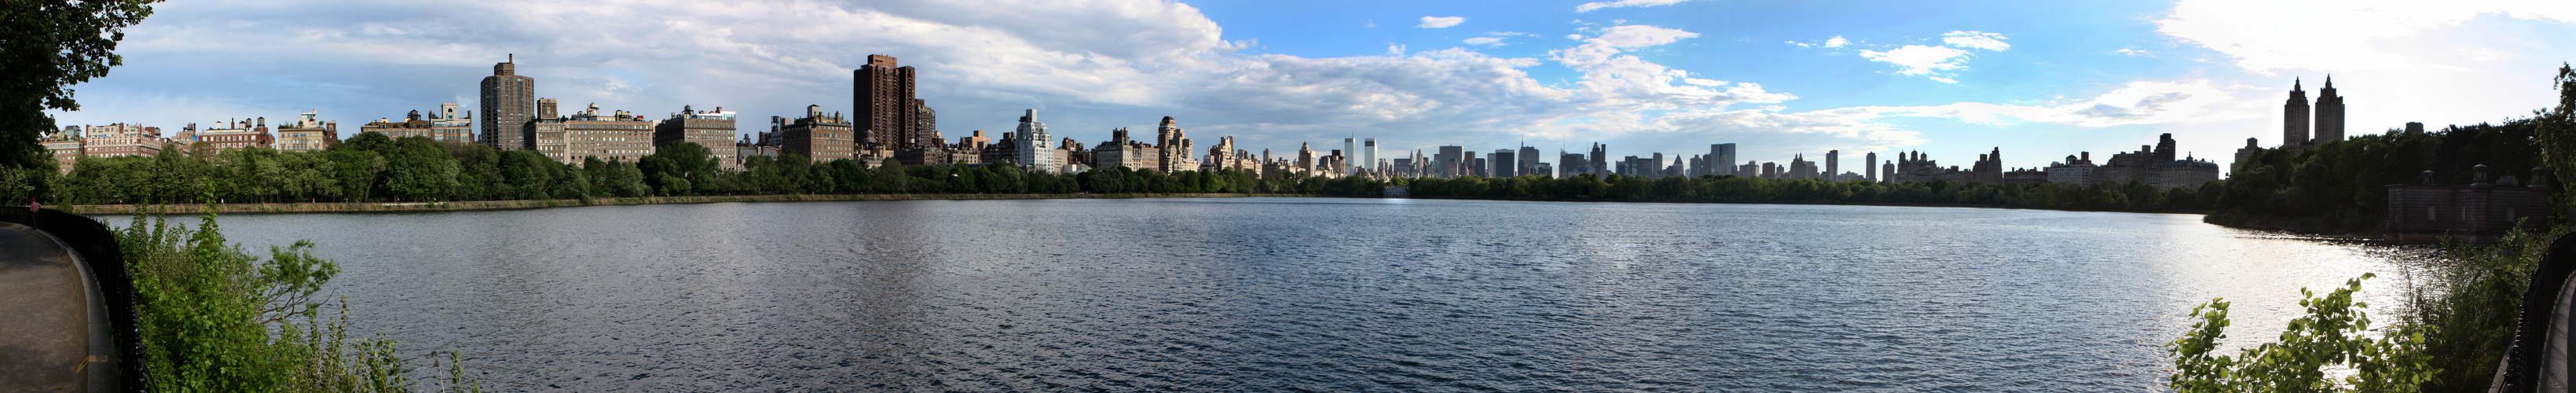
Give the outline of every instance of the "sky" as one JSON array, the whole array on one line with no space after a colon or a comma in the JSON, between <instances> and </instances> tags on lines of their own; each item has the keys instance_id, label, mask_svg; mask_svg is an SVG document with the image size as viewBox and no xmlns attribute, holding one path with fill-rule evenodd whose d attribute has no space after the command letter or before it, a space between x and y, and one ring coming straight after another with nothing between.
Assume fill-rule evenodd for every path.
<instances>
[{"instance_id":1,"label":"sky","mask_svg":"<svg viewBox=\"0 0 2576 393\"><path fill-rule=\"evenodd\" d=\"M1993 2L1633 0L1589 1L1193 1L1130 0L926 1L763 1L191 0L159 4L118 49L125 62L106 77L73 86L82 110L52 113L62 125L132 122L166 129L252 117L288 119L310 110L352 132L361 124L453 102L475 109L478 82L513 54L519 74L535 77L538 96L560 99L567 112L590 104L659 118L687 107L739 111L747 134L764 130L767 116L801 117L806 105L851 112L852 70L879 53L916 68L920 97L939 112L939 129L947 138L1012 131L1022 110L1034 108L1055 136L1097 145L1116 127L1147 130L1172 115L1202 149L1224 135L1251 151L1338 150L1341 137L1377 138L1384 158L1453 144L1484 152L1526 145L1575 153L1604 142L1612 156L1705 154L1713 143L1737 143L1741 160L1780 161L1837 150L1851 169L1865 153L1920 151L1945 165L1968 166L1978 155L1999 148L2006 167L2041 167L2082 151L2107 157L2173 134L2181 151L2226 165L2248 137L2267 147L2280 144L2283 102L2294 79L2314 92L2330 74L2348 103L2347 134L2369 134L2420 121L2431 127L2519 119L2555 101L2549 81L2562 62L2576 61L2576 1L1997 1Z\"/></svg>"}]
</instances>

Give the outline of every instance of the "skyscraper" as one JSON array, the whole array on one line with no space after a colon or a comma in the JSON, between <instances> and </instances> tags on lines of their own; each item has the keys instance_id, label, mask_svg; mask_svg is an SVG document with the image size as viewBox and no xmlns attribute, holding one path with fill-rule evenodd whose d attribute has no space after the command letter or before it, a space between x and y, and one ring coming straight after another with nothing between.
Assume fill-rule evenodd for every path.
<instances>
[{"instance_id":1,"label":"skyscraper","mask_svg":"<svg viewBox=\"0 0 2576 393\"><path fill-rule=\"evenodd\" d=\"M1879 166L1876 153L1872 152L1865 155L1865 163L1866 179L1872 182L1876 182L1880 181L1880 177Z\"/></svg>"},{"instance_id":2,"label":"skyscraper","mask_svg":"<svg viewBox=\"0 0 2576 393\"><path fill-rule=\"evenodd\" d=\"M1598 143L1594 143L1589 153L1590 163L1587 172L1602 175L1606 175L1610 169L1607 159L1606 145Z\"/></svg>"},{"instance_id":3,"label":"skyscraper","mask_svg":"<svg viewBox=\"0 0 2576 393\"><path fill-rule=\"evenodd\" d=\"M2314 143L2322 143L2342 140L2344 136L2344 110L2343 97L2339 96L2329 74L2323 87L2319 90L2314 109Z\"/></svg>"},{"instance_id":4,"label":"skyscraper","mask_svg":"<svg viewBox=\"0 0 2576 393\"><path fill-rule=\"evenodd\" d=\"M2294 87L2284 105L2284 129L2283 148L2295 152L2303 149L2303 144L2309 140L2309 114L2310 107L2304 91L2300 87L2299 82L2294 78Z\"/></svg>"},{"instance_id":5,"label":"skyscraper","mask_svg":"<svg viewBox=\"0 0 2576 393\"><path fill-rule=\"evenodd\" d=\"M1589 173L1587 167L1589 162L1585 155L1580 153L1567 153L1560 149L1559 153L1560 159L1558 166L1559 173L1557 177L1566 178L1570 178L1585 173Z\"/></svg>"},{"instance_id":6,"label":"skyscraper","mask_svg":"<svg viewBox=\"0 0 2576 393\"><path fill-rule=\"evenodd\" d=\"M1745 175L1736 172L1737 167L1733 164L1737 160L1735 143L1712 144L1711 160L1714 166L1709 173L1721 175Z\"/></svg>"},{"instance_id":7,"label":"skyscraper","mask_svg":"<svg viewBox=\"0 0 2576 393\"><path fill-rule=\"evenodd\" d=\"M1360 140L1355 140L1355 137L1342 137L1342 155L1360 155ZM1342 162L1342 168L1334 168L1334 171L1342 171L1347 177L1347 173L1358 173L1360 170L1360 163L1356 160L1350 160L1350 158L1345 158Z\"/></svg>"},{"instance_id":8,"label":"skyscraper","mask_svg":"<svg viewBox=\"0 0 2576 393\"><path fill-rule=\"evenodd\" d=\"M1436 149L1434 161L1435 165L1431 170L1434 177L1445 178L1452 178L1466 175L1465 171L1460 170L1469 159L1462 146L1441 146Z\"/></svg>"},{"instance_id":9,"label":"skyscraper","mask_svg":"<svg viewBox=\"0 0 2576 393\"><path fill-rule=\"evenodd\" d=\"M1013 141L1016 145L1017 163L1026 167L1030 170L1046 173L1060 173L1060 165L1050 144L1052 138L1047 131L1045 124L1034 120L1034 109L1026 109L1020 120Z\"/></svg>"},{"instance_id":10,"label":"skyscraper","mask_svg":"<svg viewBox=\"0 0 2576 393\"><path fill-rule=\"evenodd\" d=\"M1538 149L1524 144L1518 150L1516 156L1517 160L1515 174L1530 175L1552 176L1552 174L1537 171L1544 161Z\"/></svg>"},{"instance_id":11,"label":"skyscraper","mask_svg":"<svg viewBox=\"0 0 2576 393\"><path fill-rule=\"evenodd\" d=\"M1378 149L1378 142L1373 138L1366 138L1363 142L1364 146L1361 155L1362 160L1367 169L1377 171L1385 171L1379 166Z\"/></svg>"},{"instance_id":12,"label":"skyscraper","mask_svg":"<svg viewBox=\"0 0 2576 393\"><path fill-rule=\"evenodd\" d=\"M1829 181L1840 181L1839 161L1838 150L1830 150L1826 153L1825 157L1823 178Z\"/></svg>"},{"instance_id":13,"label":"skyscraper","mask_svg":"<svg viewBox=\"0 0 2576 393\"><path fill-rule=\"evenodd\" d=\"M854 71L854 110L852 122L857 134L857 143L861 146L901 151L924 148L925 143L921 129L922 101L915 100L915 71L913 67L899 66L896 58L883 55L869 55L866 64Z\"/></svg>"},{"instance_id":14,"label":"skyscraper","mask_svg":"<svg viewBox=\"0 0 2576 393\"><path fill-rule=\"evenodd\" d=\"M533 77L515 75L515 55L511 54L506 62L498 63L493 67L494 75L481 80L480 103L484 118L480 131L480 141L497 150L520 150L526 148L526 139L522 130L524 126L533 116L535 99Z\"/></svg>"},{"instance_id":15,"label":"skyscraper","mask_svg":"<svg viewBox=\"0 0 2576 393\"><path fill-rule=\"evenodd\" d=\"M1519 162L1516 158L1516 150L1510 149L1498 149L1488 157L1491 167L1489 171L1492 177L1504 178L1517 176Z\"/></svg>"}]
</instances>

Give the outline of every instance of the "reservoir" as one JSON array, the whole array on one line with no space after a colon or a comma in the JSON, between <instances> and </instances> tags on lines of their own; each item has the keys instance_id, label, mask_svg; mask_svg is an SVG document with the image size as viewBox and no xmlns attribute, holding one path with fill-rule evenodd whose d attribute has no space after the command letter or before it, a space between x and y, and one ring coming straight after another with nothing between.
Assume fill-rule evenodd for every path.
<instances>
[{"instance_id":1,"label":"reservoir","mask_svg":"<svg viewBox=\"0 0 2576 393\"><path fill-rule=\"evenodd\" d=\"M457 350L492 390L661 391L833 390L912 391L1446 391L1623 390L1690 391L2161 390L2170 366L2161 346L2187 330L2191 306L2218 296L2235 302L2230 345L2270 339L2296 313L2299 287L2327 290L2365 272L2378 272L2361 296L2384 325L2407 283L2402 270L2420 250L2312 240L2201 224L2198 216L1959 208L1798 205L1587 203L1319 198L1130 199L734 203L412 213L231 215L220 218L224 234L264 256L267 245L311 239L344 269L329 290L348 299L352 337L381 332L412 357Z\"/></svg>"}]
</instances>

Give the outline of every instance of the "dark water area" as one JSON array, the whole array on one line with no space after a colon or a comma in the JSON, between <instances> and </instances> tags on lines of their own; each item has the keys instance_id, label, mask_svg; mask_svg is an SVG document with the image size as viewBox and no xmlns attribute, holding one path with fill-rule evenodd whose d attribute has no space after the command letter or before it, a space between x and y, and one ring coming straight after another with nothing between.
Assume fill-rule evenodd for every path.
<instances>
[{"instance_id":1,"label":"dark water area","mask_svg":"<svg viewBox=\"0 0 2576 393\"><path fill-rule=\"evenodd\" d=\"M310 238L345 269L330 290L348 299L353 333L380 332L414 355L460 350L490 389L505 391L1713 391L2160 391L2169 365L2160 346L2185 331L2191 306L2221 295L2236 303L2231 337L2267 339L2297 312L2298 287L2329 288L2364 272L2380 272L2364 296L2383 309L2402 287L2400 249L2303 240L2201 224L2198 216L1954 208L1708 204L1570 203L1299 198L817 202L625 206L430 213L235 215L221 218L226 235L255 249Z\"/></svg>"}]
</instances>

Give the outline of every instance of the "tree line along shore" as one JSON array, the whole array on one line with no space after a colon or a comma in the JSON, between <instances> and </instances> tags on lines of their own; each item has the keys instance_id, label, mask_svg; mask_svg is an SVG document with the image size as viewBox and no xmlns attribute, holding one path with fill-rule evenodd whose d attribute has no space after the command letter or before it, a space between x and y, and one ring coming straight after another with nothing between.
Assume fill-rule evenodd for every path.
<instances>
[{"instance_id":1,"label":"tree line along shore","mask_svg":"<svg viewBox=\"0 0 2576 393\"><path fill-rule=\"evenodd\" d=\"M748 158L742 171L723 171L705 147L686 142L671 144L636 162L588 160L575 164L559 163L536 153L363 133L326 152L285 152L263 148L217 151L192 151L149 157L79 158L68 173L37 169L0 169L0 200L34 201L89 215L173 210L152 205L216 206L222 212L313 212L502 209L619 204L828 200L1069 198L1242 195L1379 197L1387 187L1401 187L1412 197L1459 199L1964 206L2065 210L2208 214L2206 221L2224 225L2335 234L2367 233L2385 223L2387 196L2381 186L2414 182L2427 167L2445 184L2467 183L2468 167L2529 168L2541 166L2537 118L2425 131L2361 135L2295 152L2267 148L2239 163L2229 178L2194 187L2160 188L2144 184L2002 184L1942 181L1897 183L1714 176L1645 178L1628 176L1405 178L1390 179L1263 176L1247 170L1161 172L1118 167L1063 175L1027 170L1011 165L905 165L889 160L873 166L850 160L814 162L795 156Z\"/></svg>"}]
</instances>

